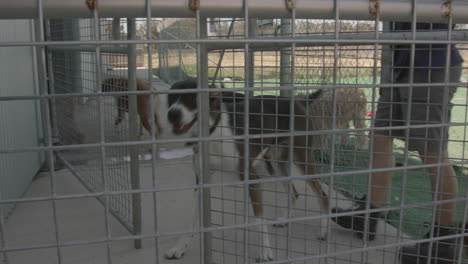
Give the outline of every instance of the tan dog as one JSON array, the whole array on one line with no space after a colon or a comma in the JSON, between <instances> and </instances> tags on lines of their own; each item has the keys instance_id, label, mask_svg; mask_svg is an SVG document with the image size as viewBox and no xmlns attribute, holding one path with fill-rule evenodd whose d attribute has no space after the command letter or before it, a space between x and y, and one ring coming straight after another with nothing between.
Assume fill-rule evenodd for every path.
<instances>
[{"instance_id":1,"label":"tan dog","mask_svg":"<svg viewBox=\"0 0 468 264\"><path fill-rule=\"evenodd\" d=\"M323 89L322 95L315 100L309 102L307 108L308 114L313 127L312 131L329 130L333 129L333 117L336 117L335 129L349 129L351 121L356 129L361 129L366 127L365 119L366 115L366 98L362 88L338 88L334 89ZM356 133L358 149L367 149L367 139L363 130ZM328 147L328 138L325 134L317 141L321 143L321 147ZM341 136L341 144L346 143L347 137L345 136ZM334 112L334 101L336 101L336 107ZM335 90L335 95L333 98L333 90ZM300 95L298 98L305 97Z\"/></svg>"},{"instance_id":2,"label":"tan dog","mask_svg":"<svg viewBox=\"0 0 468 264\"><path fill-rule=\"evenodd\" d=\"M157 94L151 95L146 94L144 95L137 95L137 108L141 123L141 125L145 128L147 132L151 135L151 126L150 115L151 117L150 108L150 98L153 97L155 101L154 110L154 114L153 114L156 126L157 131L159 134L162 133L162 128L159 122L157 111L156 109L160 103L160 99ZM108 78L102 85L102 91L105 92L128 91L128 79L124 78ZM116 96L117 117L115 121L115 126L121 123L123 119L124 112L128 112L128 98L127 94L122 96ZM137 79L137 91L147 91L152 89L145 80Z\"/></svg>"}]
</instances>

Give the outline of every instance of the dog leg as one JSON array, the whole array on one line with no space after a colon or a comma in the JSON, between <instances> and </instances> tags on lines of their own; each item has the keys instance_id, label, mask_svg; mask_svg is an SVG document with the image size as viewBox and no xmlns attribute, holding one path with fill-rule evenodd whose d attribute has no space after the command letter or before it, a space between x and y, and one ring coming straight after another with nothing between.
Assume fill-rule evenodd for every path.
<instances>
[{"instance_id":1,"label":"dog leg","mask_svg":"<svg viewBox=\"0 0 468 264\"><path fill-rule=\"evenodd\" d=\"M360 131L356 133L357 141L357 149L360 150L364 150L368 149L368 140L366 135L364 131ZM362 115L358 117L353 119L354 125L357 128L365 128L366 125Z\"/></svg>"},{"instance_id":2,"label":"dog leg","mask_svg":"<svg viewBox=\"0 0 468 264\"><path fill-rule=\"evenodd\" d=\"M317 198L318 205L322 213L327 214L328 202L327 197L323 190L322 189L321 184L319 180L308 180L308 184L318 197ZM318 239L321 240L326 240L327 234L327 219L325 218L321 218L320 221L320 229Z\"/></svg>"},{"instance_id":3,"label":"dog leg","mask_svg":"<svg viewBox=\"0 0 468 264\"><path fill-rule=\"evenodd\" d=\"M288 215L288 209L286 208L283 209L282 216L276 219L279 220L286 220L291 218L294 217L294 211L296 200L297 200L299 195L297 190L292 182L290 183L289 183L285 181L280 182L282 183L284 189L287 194L289 193L289 187L291 183L291 191L290 195L287 199L291 199L290 212ZM288 225L290 223L286 222L282 222L284 223L279 223L273 225L276 227L284 227Z\"/></svg>"},{"instance_id":4,"label":"dog leg","mask_svg":"<svg viewBox=\"0 0 468 264\"><path fill-rule=\"evenodd\" d=\"M354 116L353 120L353 124L355 128L359 128L361 129L366 127L366 123L365 119L366 115L366 100L364 95L360 96L361 101L357 103L356 115ZM356 133L357 141L357 146L358 150L363 150L368 149L368 139L365 132L364 131L360 131Z\"/></svg>"},{"instance_id":5,"label":"dog leg","mask_svg":"<svg viewBox=\"0 0 468 264\"><path fill-rule=\"evenodd\" d=\"M254 214L256 218L255 222L259 224L257 226L261 235L261 239L262 243L260 247L260 256L256 258L256 262L264 262L273 260L273 252L271 248L270 239L268 231L268 227L264 224L263 213L263 209L262 192L260 188L260 184L256 183L257 184L249 184L249 194L253 209ZM254 165L256 160L260 160L264 154L261 153L267 153L267 149L256 155L256 158L249 164L251 172L255 171ZM238 172L244 172L244 159L240 158L238 162ZM259 177L256 173L249 174L249 180L258 179ZM244 179L243 174L240 174L240 179Z\"/></svg>"},{"instance_id":6,"label":"dog leg","mask_svg":"<svg viewBox=\"0 0 468 264\"><path fill-rule=\"evenodd\" d=\"M263 218L263 214L262 195L259 184L251 184L249 187L249 192L253 207L254 214L256 218L255 222L259 224L257 226L261 235L261 242L262 240L260 256L255 260L258 262L264 262L273 260L273 253L271 247L269 234L267 225L263 224L264 220Z\"/></svg>"},{"instance_id":7,"label":"dog leg","mask_svg":"<svg viewBox=\"0 0 468 264\"><path fill-rule=\"evenodd\" d=\"M168 259L179 259L183 257L185 253L189 248L193 241L194 233L184 235L177 240L176 244L165 253L165 257ZM198 222L199 218L198 215L199 211L198 194L198 188L193 191L192 201L193 203L189 211L189 215L186 217L192 217L192 226L191 230L195 230L198 226ZM194 149L194 153L192 161L192 164L195 170L195 178L197 185L200 181L199 175L198 152L195 144Z\"/></svg>"},{"instance_id":8,"label":"dog leg","mask_svg":"<svg viewBox=\"0 0 468 264\"><path fill-rule=\"evenodd\" d=\"M304 165L298 167L302 168L304 175L315 175L315 165L314 167L315 160L313 155L303 148L296 148L296 156L295 161L296 159L297 164L301 164L307 163ZM320 208L320 211L325 214L328 213L328 199L327 195L324 190L323 190L319 179L307 179L307 183L311 188L313 192L317 195L318 208ZM320 225L320 230L318 239L325 240L327 236L327 222L328 222L326 218L321 218Z\"/></svg>"},{"instance_id":9,"label":"dog leg","mask_svg":"<svg viewBox=\"0 0 468 264\"><path fill-rule=\"evenodd\" d=\"M288 146L279 145L277 146L273 146L269 148L268 152L264 153L265 162L270 164L270 167L272 167L272 172L270 172L271 175L277 177L289 177L288 150ZM281 216L276 220L286 220L293 217L293 209L294 211L296 201L299 195L297 190L295 187L293 182L281 181L285 192L287 193L287 200L291 199L290 211L288 215L288 208L284 208ZM288 225L288 222L282 223L274 224L275 227L284 227ZM290 184L291 186L291 193L290 190Z\"/></svg>"},{"instance_id":10,"label":"dog leg","mask_svg":"<svg viewBox=\"0 0 468 264\"><path fill-rule=\"evenodd\" d=\"M141 121L138 122L139 130L139 135L140 137L143 136L144 132L143 131L143 126L141 122Z\"/></svg>"},{"instance_id":11,"label":"dog leg","mask_svg":"<svg viewBox=\"0 0 468 264\"><path fill-rule=\"evenodd\" d=\"M340 145L345 145L349 142L350 136L351 135L347 132L346 132L342 134L339 134L340 140ZM343 129L349 129L349 120L348 120L344 122L340 122L337 124L339 124L338 128Z\"/></svg>"},{"instance_id":12,"label":"dog leg","mask_svg":"<svg viewBox=\"0 0 468 264\"><path fill-rule=\"evenodd\" d=\"M165 256L168 259L178 259L182 258L192 243L194 235L194 233L190 233L192 234L187 234L180 237L177 241L173 247L166 251ZM198 189L194 189L192 198L193 204L187 217L192 217L192 226L191 230L193 230L197 227L198 223L198 213L199 209L197 201L198 201Z\"/></svg>"}]
</instances>

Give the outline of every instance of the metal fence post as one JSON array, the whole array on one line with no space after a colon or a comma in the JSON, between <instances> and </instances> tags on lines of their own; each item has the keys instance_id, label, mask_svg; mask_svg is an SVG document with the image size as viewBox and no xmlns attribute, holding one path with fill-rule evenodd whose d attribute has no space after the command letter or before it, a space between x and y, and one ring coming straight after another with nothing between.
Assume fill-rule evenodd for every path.
<instances>
[{"instance_id":1,"label":"metal fence post","mask_svg":"<svg viewBox=\"0 0 468 264\"><path fill-rule=\"evenodd\" d=\"M292 85L291 78L291 48L282 48L280 52L280 86L287 86ZM291 19L281 19L281 37L291 37L292 30L291 29ZM290 96L290 90L283 90L279 92L281 96Z\"/></svg>"},{"instance_id":2,"label":"metal fence post","mask_svg":"<svg viewBox=\"0 0 468 264\"><path fill-rule=\"evenodd\" d=\"M120 40L120 18L114 18L112 21L112 36L113 40Z\"/></svg>"},{"instance_id":3,"label":"metal fence post","mask_svg":"<svg viewBox=\"0 0 468 264\"><path fill-rule=\"evenodd\" d=\"M38 82L39 94L43 95L49 93L47 78L46 60L45 56L43 57L42 51L42 47L36 47L36 54L38 77ZM52 145L54 143L48 141L53 139L53 131L48 129L46 120L51 119L49 108L51 111L49 100L44 99L39 101L40 110L41 114L42 132L42 142L44 146ZM45 22L36 18L35 23L35 36L36 40L42 39L46 36L41 35L40 24ZM44 158L43 169L49 171L54 168L50 168L51 160L50 162L51 157L45 153Z\"/></svg>"},{"instance_id":4,"label":"metal fence post","mask_svg":"<svg viewBox=\"0 0 468 264\"><path fill-rule=\"evenodd\" d=\"M139 129L137 107L137 95L128 95L129 105L129 125L130 141L139 141ZM130 169L131 185L133 190L136 190L140 188L139 158L139 153L138 146L131 146L129 150L130 152ZM128 47L128 91L137 91L136 74L136 44L129 44ZM134 234L141 234L141 193L132 193L132 219L134 227ZM136 26L134 18L127 18L128 38L130 40L136 40ZM141 248L141 239L136 239L134 244L136 249Z\"/></svg>"},{"instance_id":5,"label":"metal fence post","mask_svg":"<svg viewBox=\"0 0 468 264\"><path fill-rule=\"evenodd\" d=\"M254 63L255 60L253 51L249 49L250 50L246 50L246 53L248 53L247 60L247 66L246 64L247 74L246 79L248 83L248 86L252 88L254 87L255 74L254 69L255 64ZM250 19L249 17L248 26L248 37L251 38L258 38L258 29L257 20L255 19ZM249 91L250 95L254 96L253 91Z\"/></svg>"},{"instance_id":6,"label":"metal fence post","mask_svg":"<svg viewBox=\"0 0 468 264\"><path fill-rule=\"evenodd\" d=\"M198 66L197 64L198 86L203 88L208 86L208 52L204 44L199 44L197 47ZM210 158L209 147L209 142L200 142L200 158L202 159L196 162L200 162L200 184L210 183L209 158ZM208 131L209 123L209 93L199 93L199 100L201 109L200 118L200 136L203 137L209 136L209 129ZM206 228L211 225L211 191L207 188L201 188L202 202L201 200L202 218L201 227ZM203 252L202 263L211 263L212 259L212 235L208 232L203 232ZM200 18L199 13L197 13L197 18L199 22L198 37L206 39L207 37L207 22L206 18Z\"/></svg>"}]
</instances>

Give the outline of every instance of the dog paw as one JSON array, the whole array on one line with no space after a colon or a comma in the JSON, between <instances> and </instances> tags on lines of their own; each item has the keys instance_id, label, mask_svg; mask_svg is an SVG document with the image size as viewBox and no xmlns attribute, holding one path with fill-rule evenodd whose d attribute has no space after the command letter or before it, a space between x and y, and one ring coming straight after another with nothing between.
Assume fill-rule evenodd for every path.
<instances>
[{"instance_id":1,"label":"dog paw","mask_svg":"<svg viewBox=\"0 0 468 264\"><path fill-rule=\"evenodd\" d=\"M259 263L271 261L275 258L273 258L273 253L271 249L269 248L264 248L263 247L261 256L257 257L256 262Z\"/></svg>"},{"instance_id":2,"label":"dog paw","mask_svg":"<svg viewBox=\"0 0 468 264\"><path fill-rule=\"evenodd\" d=\"M186 249L180 248L176 246L168 250L165 254L165 258L168 259L179 259L183 257Z\"/></svg>"},{"instance_id":3,"label":"dog paw","mask_svg":"<svg viewBox=\"0 0 468 264\"><path fill-rule=\"evenodd\" d=\"M182 236L172 248L168 250L165 254L166 259L179 259L183 257L189 246L191 242L191 237Z\"/></svg>"},{"instance_id":4,"label":"dog paw","mask_svg":"<svg viewBox=\"0 0 468 264\"><path fill-rule=\"evenodd\" d=\"M324 231L320 231L320 233L317 238L318 240L322 241L326 241L327 239L327 234L326 230L322 230Z\"/></svg>"}]
</instances>

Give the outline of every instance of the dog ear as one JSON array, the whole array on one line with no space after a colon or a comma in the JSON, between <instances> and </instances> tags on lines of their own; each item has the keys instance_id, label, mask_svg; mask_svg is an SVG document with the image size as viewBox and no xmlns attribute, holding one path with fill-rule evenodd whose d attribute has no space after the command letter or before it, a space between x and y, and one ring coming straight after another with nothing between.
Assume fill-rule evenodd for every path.
<instances>
[{"instance_id":1,"label":"dog ear","mask_svg":"<svg viewBox=\"0 0 468 264\"><path fill-rule=\"evenodd\" d=\"M320 89L319 90L313 93L308 96L308 100L315 100L322 95L323 91L324 90Z\"/></svg>"}]
</instances>

